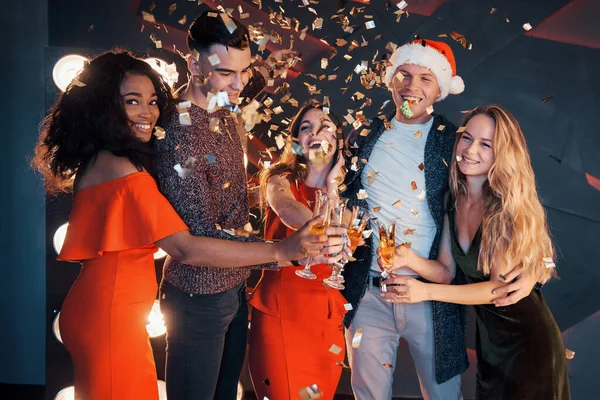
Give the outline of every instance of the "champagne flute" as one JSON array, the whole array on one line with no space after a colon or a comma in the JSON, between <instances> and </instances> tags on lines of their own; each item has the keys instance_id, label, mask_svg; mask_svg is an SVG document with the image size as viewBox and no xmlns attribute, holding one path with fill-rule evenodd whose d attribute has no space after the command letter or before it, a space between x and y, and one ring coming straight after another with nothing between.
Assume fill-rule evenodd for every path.
<instances>
[{"instance_id":1,"label":"champagne flute","mask_svg":"<svg viewBox=\"0 0 600 400\"><path fill-rule=\"evenodd\" d=\"M315 202L313 209L313 217L320 216L325 216L325 219L312 226L309 234L316 235L324 235L328 226L329 216L328 208L330 203L326 193L319 190L316 191ZM313 273L310 269L312 257L308 257L306 267L295 271L296 275L306 279L316 279L317 275Z\"/></svg>"},{"instance_id":2,"label":"champagne flute","mask_svg":"<svg viewBox=\"0 0 600 400\"><path fill-rule=\"evenodd\" d=\"M343 226L343 219L348 199L340 199L336 204L331 204L331 218L330 225L336 227ZM345 288L342 282L343 277L340 274L343 267L343 263L335 262L333 268L331 276L323 280L323 282L333 288L341 290ZM343 251L347 243L348 239L347 236L344 240L343 247L341 251Z\"/></svg>"},{"instance_id":3,"label":"champagne flute","mask_svg":"<svg viewBox=\"0 0 600 400\"><path fill-rule=\"evenodd\" d=\"M395 251L395 219L388 224L378 222L379 229L380 243L380 250L381 256L385 264L392 266L394 261ZM392 272L385 269L382 273L382 277L387 279L391 276Z\"/></svg>"}]
</instances>

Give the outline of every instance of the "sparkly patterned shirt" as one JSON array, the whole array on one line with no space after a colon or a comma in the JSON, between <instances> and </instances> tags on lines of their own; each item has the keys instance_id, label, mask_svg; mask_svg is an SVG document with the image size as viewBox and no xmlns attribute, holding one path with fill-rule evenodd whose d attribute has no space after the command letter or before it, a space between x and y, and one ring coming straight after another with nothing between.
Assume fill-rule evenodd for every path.
<instances>
[{"instance_id":1,"label":"sparkly patterned shirt","mask_svg":"<svg viewBox=\"0 0 600 400\"><path fill-rule=\"evenodd\" d=\"M249 213L246 174L243 162L243 149L234 121L228 109L221 109L211 113L193 104L188 110L192 125L181 125L177 113L165 127L166 139L156 141L157 157L155 163L156 172L161 190L187 225L193 235L240 241L261 241L253 237L242 237L229 235L224 230L241 228L249 222ZM184 292L198 294L213 294L222 292L237 286L248 278L252 268L277 269L276 263L237 268L213 268L183 264L168 257L163 268L163 278ZM179 176L176 165L184 166L191 156L197 160L195 167L184 177ZM219 123L220 132L214 132L209 129L211 120Z\"/></svg>"}]
</instances>

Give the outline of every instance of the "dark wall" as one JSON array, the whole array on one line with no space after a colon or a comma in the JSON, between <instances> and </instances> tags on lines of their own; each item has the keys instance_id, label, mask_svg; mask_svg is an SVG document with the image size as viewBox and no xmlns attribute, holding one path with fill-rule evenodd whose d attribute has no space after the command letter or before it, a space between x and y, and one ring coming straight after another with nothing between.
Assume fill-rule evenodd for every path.
<instances>
[{"instance_id":1,"label":"dark wall","mask_svg":"<svg viewBox=\"0 0 600 400\"><path fill-rule=\"evenodd\" d=\"M26 2L4 2L0 14L0 39L3 51L0 67L0 84L3 89L0 117L3 141L0 159L0 246L2 257L0 288L0 303L2 307L0 314L0 383L11 383L44 384L45 364L45 273L46 267L44 254L46 250L44 193L39 178L28 168L28 159L37 137L37 125L43 115L45 107L44 100L45 49L48 43L48 31L47 4L46 0L33 0Z\"/></svg>"}]
</instances>

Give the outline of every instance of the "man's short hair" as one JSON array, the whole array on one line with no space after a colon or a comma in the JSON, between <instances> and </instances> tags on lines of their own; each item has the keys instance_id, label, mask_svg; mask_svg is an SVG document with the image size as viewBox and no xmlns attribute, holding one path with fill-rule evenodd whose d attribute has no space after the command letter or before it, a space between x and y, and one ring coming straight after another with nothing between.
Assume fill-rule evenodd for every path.
<instances>
[{"instance_id":1,"label":"man's short hair","mask_svg":"<svg viewBox=\"0 0 600 400\"><path fill-rule=\"evenodd\" d=\"M235 19L224 14L214 11L205 11L192 22L189 28L187 36L187 43L190 53L194 50L201 52L207 52L211 45L218 44L239 49L246 49L249 45L249 35L248 30L245 26ZM229 26L235 25L236 29L231 33L224 21L229 19Z\"/></svg>"}]
</instances>

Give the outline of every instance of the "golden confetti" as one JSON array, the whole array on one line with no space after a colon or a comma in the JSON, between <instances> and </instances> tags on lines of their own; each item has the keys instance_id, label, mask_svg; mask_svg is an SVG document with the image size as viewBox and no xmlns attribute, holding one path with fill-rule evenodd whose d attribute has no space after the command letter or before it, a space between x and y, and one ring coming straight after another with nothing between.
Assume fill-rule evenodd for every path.
<instances>
[{"instance_id":1,"label":"golden confetti","mask_svg":"<svg viewBox=\"0 0 600 400\"><path fill-rule=\"evenodd\" d=\"M195 157L188 157L185 162L183 167L179 164L175 164L174 168L177 172L179 177L181 178L185 178L196 166L198 161Z\"/></svg>"},{"instance_id":2,"label":"golden confetti","mask_svg":"<svg viewBox=\"0 0 600 400\"><path fill-rule=\"evenodd\" d=\"M368 173L367 171L368 181L367 179L367 184L370 185L372 184L376 176L379 172L375 171L369 171Z\"/></svg>"},{"instance_id":3,"label":"golden confetti","mask_svg":"<svg viewBox=\"0 0 600 400\"><path fill-rule=\"evenodd\" d=\"M171 15L176 11L177 7L176 3L175 3L171 5L168 10L168 15Z\"/></svg>"},{"instance_id":4,"label":"golden confetti","mask_svg":"<svg viewBox=\"0 0 600 400\"><path fill-rule=\"evenodd\" d=\"M405 230L404 230L403 234L406 235L413 235L416 231L416 229L407 229Z\"/></svg>"},{"instance_id":5,"label":"golden confetti","mask_svg":"<svg viewBox=\"0 0 600 400\"><path fill-rule=\"evenodd\" d=\"M457 129L457 133L461 133L465 131L466 130L466 126L462 126Z\"/></svg>"},{"instance_id":6,"label":"golden confetti","mask_svg":"<svg viewBox=\"0 0 600 400\"><path fill-rule=\"evenodd\" d=\"M143 19L143 20L151 23L156 24L156 21L154 15L145 11L141 11Z\"/></svg>"},{"instance_id":7,"label":"golden confetti","mask_svg":"<svg viewBox=\"0 0 600 400\"><path fill-rule=\"evenodd\" d=\"M233 20L225 13L220 13L221 18L223 22L227 28L230 34L232 34L236 31L237 27L237 26Z\"/></svg>"},{"instance_id":8,"label":"golden confetti","mask_svg":"<svg viewBox=\"0 0 600 400\"><path fill-rule=\"evenodd\" d=\"M411 186L413 191L416 190L417 190L417 185L415 181L411 181Z\"/></svg>"},{"instance_id":9,"label":"golden confetti","mask_svg":"<svg viewBox=\"0 0 600 400\"><path fill-rule=\"evenodd\" d=\"M360 200L364 200L368 197L368 193L363 189L360 189L357 194L357 198Z\"/></svg>"},{"instance_id":10,"label":"golden confetti","mask_svg":"<svg viewBox=\"0 0 600 400\"><path fill-rule=\"evenodd\" d=\"M316 384L313 384L313 385L305 387L298 392L300 396L301 400L311 400L320 398L322 395L321 391L318 388Z\"/></svg>"},{"instance_id":11,"label":"golden confetti","mask_svg":"<svg viewBox=\"0 0 600 400\"><path fill-rule=\"evenodd\" d=\"M225 182L223 185L223 189L226 189L230 187L231 183L229 182Z\"/></svg>"},{"instance_id":12,"label":"golden confetti","mask_svg":"<svg viewBox=\"0 0 600 400\"><path fill-rule=\"evenodd\" d=\"M392 205L393 206L398 207L398 208L402 206L402 200L398 199L400 200L395 201Z\"/></svg>"},{"instance_id":13,"label":"golden confetti","mask_svg":"<svg viewBox=\"0 0 600 400\"><path fill-rule=\"evenodd\" d=\"M187 18L185 14L179 21L178 19L178 23L182 25L186 25L184 24L187 22Z\"/></svg>"},{"instance_id":14,"label":"golden confetti","mask_svg":"<svg viewBox=\"0 0 600 400\"><path fill-rule=\"evenodd\" d=\"M353 337L352 342L352 347L355 348L359 348L362 340L363 332L362 334L363 330L362 328L358 329L357 329Z\"/></svg>"},{"instance_id":15,"label":"golden confetti","mask_svg":"<svg viewBox=\"0 0 600 400\"><path fill-rule=\"evenodd\" d=\"M567 349L565 349L565 352L566 358L570 360L574 358L575 354L575 352L571 350Z\"/></svg>"},{"instance_id":16,"label":"golden confetti","mask_svg":"<svg viewBox=\"0 0 600 400\"><path fill-rule=\"evenodd\" d=\"M165 130L161 127L159 126L155 126L154 129L153 133L157 140L161 140L165 139L166 135L166 134Z\"/></svg>"},{"instance_id":17,"label":"golden confetti","mask_svg":"<svg viewBox=\"0 0 600 400\"><path fill-rule=\"evenodd\" d=\"M467 41L465 36L455 31L453 31L450 33L450 37L459 43L465 48L469 48L469 44Z\"/></svg>"},{"instance_id":18,"label":"golden confetti","mask_svg":"<svg viewBox=\"0 0 600 400\"><path fill-rule=\"evenodd\" d=\"M315 19L312 24L312 29L314 30L318 30L322 29L323 23L323 18L318 17L318 18Z\"/></svg>"},{"instance_id":19,"label":"golden confetti","mask_svg":"<svg viewBox=\"0 0 600 400\"><path fill-rule=\"evenodd\" d=\"M420 138L422 137L422 133L419 129L418 131L414 133L414 138Z\"/></svg>"},{"instance_id":20,"label":"golden confetti","mask_svg":"<svg viewBox=\"0 0 600 400\"><path fill-rule=\"evenodd\" d=\"M330 352L336 355L339 355L343 349L335 344L332 344L330 348L329 347L329 352Z\"/></svg>"},{"instance_id":21,"label":"golden confetti","mask_svg":"<svg viewBox=\"0 0 600 400\"><path fill-rule=\"evenodd\" d=\"M418 211L417 211L413 209L411 209L411 213L416 217L418 217L419 214Z\"/></svg>"},{"instance_id":22,"label":"golden confetti","mask_svg":"<svg viewBox=\"0 0 600 400\"><path fill-rule=\"evenodd\" d=\"M343 362L339 361L338 362L337 360L336 365L343 367L342 368L350 371L351 369L350 367Z\"/></svg>"},{"instance_id":23,"label":"golden confetti","mask_svg":"<svg viewBox=\"0 0 600 400\"><path fill-rule=\"evenodd\" d=\"M393 369L393 364L389 363L384 363L383 366L390 369Z\"/></svg>"},{"instance_id":24,"label":"golden confetti","mask_svg":"<svg viewBox=\"0 0 600 400\"><path fill-rule=\"evenodd\" d=\"M544 104L546 103L555 97L551 95L549 96L548 96L542 99L541 103L542 101L542 104Z\"/></svg>"},{"instance_id":25,"label":"golden confetti","mask_svg":"<svg viewBox=\"0 0 600 400\"><path fill-rule=\"evenodd\" d=\"M495 14L493 13L497 12L498 8L492 7L490 11L490 14Z\"/></svg>"},{"instance_id":26,"label":"golden confetti","mask_svg":"<svg viewBox=\"0 0 600 400\"><path fill-rule=\"evenodd\" d=\"M446 167L448 167L448 164L444 158L442 158L442 160Z\"/></svg>"},{"instance_id":27,"label":"golden confetti","mask_svg":"<svg viewBox=\"0 0 600 400\"><path fill-rule=\"evenodd\" d=\"M419 170L423 171L425 167L425 165L423 162L418 165Z\"/></svg>"},{"instance_id":28,"label":"golden confetti","mask_svg":"<svg viewBox=\"0 0 600 400\"><path fill-rule=\"evenodd\" d=\"M437 129L439 131L443 131L445 129L445 125L439 125Z\"/></svg>"}]
</instances>

